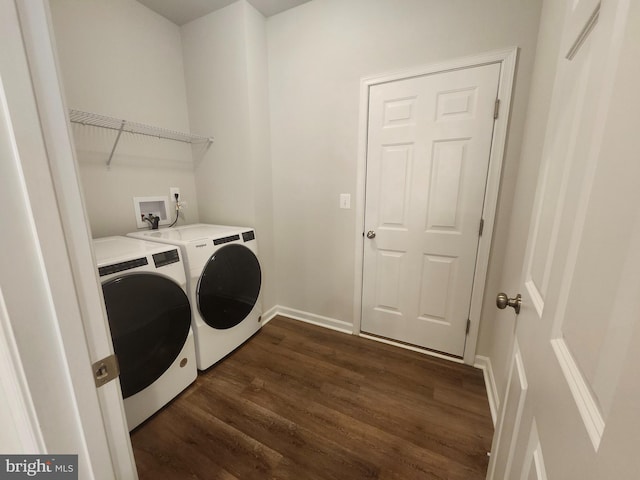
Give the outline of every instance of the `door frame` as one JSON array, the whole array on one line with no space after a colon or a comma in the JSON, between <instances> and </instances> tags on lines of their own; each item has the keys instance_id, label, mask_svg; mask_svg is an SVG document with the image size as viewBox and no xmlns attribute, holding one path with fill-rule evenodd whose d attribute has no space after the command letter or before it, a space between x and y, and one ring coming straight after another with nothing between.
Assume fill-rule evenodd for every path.
<instances>
[{"instance_id":1,"label":"door frame","mask_svg":"<svg viewBox=\"0 0 640 480\"><path fill-rule=\"evenodd\" d=\"M354 307L354 334L368 338L378 340L454 361L459 359L416 347L410 347L399 342L388 341L362 333L361 328L362 307L364 241L366 188L367 149L370 88L376 85L410 78L496 63L501 63L498 91L500 115L495 119L483 209L484 229L479 241L471 300L470 319L471 323L465 348L463 362L470 365L474 364L484 292L494 226L509 119L518 48L514 47L506 49L494 51L434 64L362 78L360 86L359 126L357 167L356 204Z\"/></svg>"}]
</instances>

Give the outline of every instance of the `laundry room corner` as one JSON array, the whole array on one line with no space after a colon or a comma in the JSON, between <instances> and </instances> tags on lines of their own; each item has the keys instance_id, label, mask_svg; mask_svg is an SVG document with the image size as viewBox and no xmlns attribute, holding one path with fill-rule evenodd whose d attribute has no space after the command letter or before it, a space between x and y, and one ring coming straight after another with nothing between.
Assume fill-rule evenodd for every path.
<instances>
[{"instance_id":1,"label":"laundry room corner","mask_svg":"<svg viewBox=\"0 0 640 480\"><path fill-rule=\"evenodd\" d=\"M213 143L189 145L156 138L135 136L125 133L119 138L116 132L74 123L72 129L88 218L94 239L137 231L133 197L168 197L170 221L175 219L170 188L179 187L182 207L177 225L205 222L214 224L253 225L260 240L260 257L265 279L262 297L266 309L272 309L276 302L274 273L272 192L265 17L243 0L180 27L134 0L111 2L67 0L52 0L50 6L59 63L68 107L74 109L179 132L188 132L213 138Z\"/></svg>"},{"instance_id":2,"label":"laundry room corner","mask_svg":"<svg viewBox=\"0 0 640 480\"><path fill-rule=\"evenodd\" d=\"M270 310L276 303L276 292L273 232L273 205L268 86L266 20L247 0L242 0L183 25L180 30L181 34L190 124L193 131L211 131L216 140L203 155L194 154L194 168L201 222L226 225L253 225L260 244L260 258L265 278L263 294L264 311Z\"/></svg>"},{"instance_id":3,"label":"laundry room corner","mask_svg":"<svg viewBox=\"0 0 640 480\"><path fill-rule=\"evenodd\" d=\"M136 1L130 0L113 2L66 0L49 1L58 59L67 106L72 109L181 132L190 132L179 27ZM123 133L118 140L109 165L108 161L118 135L115 131L72 123L72 129L87 211L93 237L121 235L137 229L133 197L170 196L170 187L179 187L184 204L181 223L199 222L199 210L193 169L192 150L189 145L172 141Z\"/></svg>"}]
</instances>

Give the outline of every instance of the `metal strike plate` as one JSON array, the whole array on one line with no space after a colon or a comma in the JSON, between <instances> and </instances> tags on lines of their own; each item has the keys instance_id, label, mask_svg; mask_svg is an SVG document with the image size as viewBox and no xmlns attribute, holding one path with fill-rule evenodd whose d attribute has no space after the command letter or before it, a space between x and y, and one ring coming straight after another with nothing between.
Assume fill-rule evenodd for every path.
<instances>
[{"instance_id":1,"label":"metal strike plate","mask_svg":"<svg viewBox=\"0 0 640 480\"><path fill-rule=\"evenodd\" d=\"M118 377L120 372L117 357L113 354L94 363L92 366L96 387L100 387L105 384Z\"/></svg>"}]
</instances>

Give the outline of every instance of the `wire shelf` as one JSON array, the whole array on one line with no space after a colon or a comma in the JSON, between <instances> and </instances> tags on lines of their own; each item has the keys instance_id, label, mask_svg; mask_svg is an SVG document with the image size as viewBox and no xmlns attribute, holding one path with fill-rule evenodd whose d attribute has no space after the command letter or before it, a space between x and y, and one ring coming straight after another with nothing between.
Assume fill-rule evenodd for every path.
<instances>
[{"instance_id":1,"label":"wire shelf","mask_svg":"<svg viewBox=\"0 0 640 480\"><path fill-rule=\"evenodd\" d=\"M99 114L72 109L69 112L70 121L74 123L113 130L118 132L115 142L106 165L109 166L122 132L124 132L192 144L213 143L213 138L176 131L129 121Z\"/></svg>"}]
</instances>

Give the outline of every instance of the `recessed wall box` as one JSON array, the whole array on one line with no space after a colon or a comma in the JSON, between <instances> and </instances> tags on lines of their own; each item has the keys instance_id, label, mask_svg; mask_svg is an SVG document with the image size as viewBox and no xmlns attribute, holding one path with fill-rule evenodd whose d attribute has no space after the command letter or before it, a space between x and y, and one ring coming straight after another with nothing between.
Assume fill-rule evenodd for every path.
<instances>
[{"instance_id":1,"label":"recessed wall box","mask_svg":"<svg viewBox=\"0 0 640 480\"><path fill-rule=\"evenodd\" d=\"M167 196L153 196L149 197L134 197L133 199L136 222L138 228L149 228L151 224L143 219L143 215L146 217L151 214L160 218L159 225L171 224L171 220L169 217L170 208L169 207L169 200Z\"/></svg>"}]
</instances>

